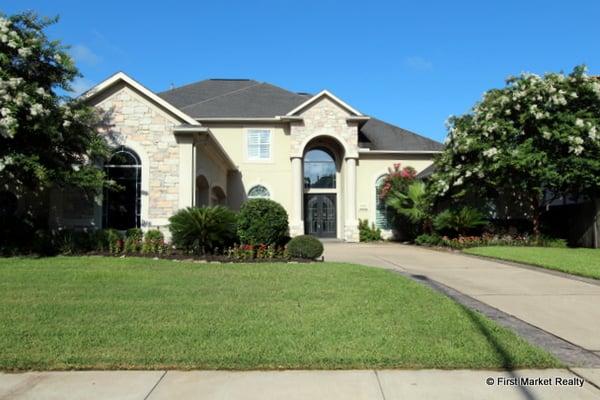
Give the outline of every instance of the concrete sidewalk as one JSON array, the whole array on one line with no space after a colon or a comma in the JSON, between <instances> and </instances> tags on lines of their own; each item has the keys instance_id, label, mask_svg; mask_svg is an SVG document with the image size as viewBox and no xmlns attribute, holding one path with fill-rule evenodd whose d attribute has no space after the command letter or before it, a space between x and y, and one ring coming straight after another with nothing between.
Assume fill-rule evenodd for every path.
<instances>
[{"instance_id":1,"label":"concrete sidewalk","mask_svg":"<svg viewBox=\"0 0 600 400\"><path fill-rule=\"evenodd\" d=\"M384 400L411 399L600 399L600 390L587 382L577 381L580 370L577 375L565 370L522 370L514 372L453 370L454 371L426 370L409 371L403 370L357 370L353 371L259 371L238 372L216 371L92 371L70 372L33 372L18 374L0 374L0 399L54 399L59 400L82 399L90 400L103 399L175 399L179 400L194 399L242 399L255 400L284 399L288 400L303 399L351 400L366 399ZM520 377L533 379L530 385L519 386L509 385L507 379ZM585 370L584 373L600 375L600 370ZM575 385L560 387L559 383Z\"/></svg>"},{"instance_id":2,"label":"concrete sidewalk","mask_svg":"<svg viewBox=\"0 0 600 400\"><path fill-rule=\"evenodd\" d=\"M408 274L424 276L467 295L591 352L600 356L600 285L585 282L544 272L542 270L523 268L502 263L448 252L430 250L414 246L407 246L393 243L371 244L354 244L329 242L325 244L325 261L341 261L392 269Z\"/></svg>"}]
</instances>

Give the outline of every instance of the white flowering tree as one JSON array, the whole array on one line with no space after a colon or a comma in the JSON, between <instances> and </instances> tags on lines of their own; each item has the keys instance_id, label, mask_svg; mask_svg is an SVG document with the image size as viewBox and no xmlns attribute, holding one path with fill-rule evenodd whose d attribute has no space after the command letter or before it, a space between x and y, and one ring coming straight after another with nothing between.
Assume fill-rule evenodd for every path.
<instances>
[{"instance_id":1,"label":"white flowering tree","mask_svg":"<svg viewBox=\"0 0 600 400\"><path fill-rule=\"evenodd\" d=\"M437 170L432 179L432 190L437 197L458 199L475 195L486 202L502 197L506 203L519 206L523 215L532 221L534 234L539 234L539 224L540 212L545 204L562 195L586 195L596 198L600 192L600 79L587 75L583 66L578 66L568 75L560 73L550 73L543 76L527 74L509 78L506 87L487 91L469 114L449 118L448 127L449 131L445 149L436 162Z\"/></svg>"},{"instance_id":2,"label":"white flowering tree","mask_svg":"<svg viewBox=\"0 0 600 400\"><path fill-rule=\"evenodd\" d=\"M82 102L64 95L71 90L70 84L79 74L65 47L56 41L49 41L43 30L57 20L43 19L31 13L8 16L0 14L0 189L39 191L51 185L69 185L96 192L106 183L104 173L93 165L93 159L106 155L107 148L97 129L100 119L95 110Z\"/></svg>"}]
</instances>

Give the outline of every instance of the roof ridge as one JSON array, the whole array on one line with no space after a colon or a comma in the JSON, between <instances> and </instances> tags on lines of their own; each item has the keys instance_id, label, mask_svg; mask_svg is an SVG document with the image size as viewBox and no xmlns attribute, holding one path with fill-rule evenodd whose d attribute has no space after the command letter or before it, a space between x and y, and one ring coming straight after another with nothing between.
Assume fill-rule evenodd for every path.
<instances>
[{"instance_id":1,"label":"roof ridge","mask_svg":"<svg viewBox=\"0 0 600 400\"><path fill-rule=\"evenodd\" d=\"M228 92L202 100L198 102L189 104L182 107L180 108L183 110L192 106L193 106L222 97L228 96L228 95L232 94L249 89L250 88L263 84L263 82L256 82L256 83L245 87Z\"/></svg>"},{"instance_id":2,"label":"roof ridge","mask_svg":"<svg viewBox=\"0 0 600 400\"><path fill-rule=\"evenodd\" d=\"M200 80L186 84L168 89L163 91L157 92L155 93L160 94L164 94L179 90L193 86L200 84L207 81L213 81L218 79L211 78L207 78L207 79ZM253 79L248 79L241 80L243 79L236 79L234 80L245 81L253 81ZM232 81L234 81L233 78Z\"/></svg>"}]
</instances>

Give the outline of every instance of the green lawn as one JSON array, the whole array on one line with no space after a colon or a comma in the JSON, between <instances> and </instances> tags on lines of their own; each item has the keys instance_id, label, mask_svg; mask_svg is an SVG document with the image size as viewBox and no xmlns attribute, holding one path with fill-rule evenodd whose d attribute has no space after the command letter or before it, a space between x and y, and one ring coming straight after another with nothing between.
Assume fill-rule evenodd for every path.
<instances>
[{"instance_id":1,"label":"green lawn","mask_svg":"<svg viewBox=\"0 0 600 400\"><path fill-rule=\"evenodd\" d=\"M378 368L476 368L557 366L558 362L549 354L532 346L484 317L469 311L443 296L392 272L354 265L330 263L302 264L203 264L132 258L57 257L41 259L0 259L0 369L150 369L175 368L179 369Z\"/></svg>"},{"instance_id":2,"label":"green lawn","mask_svg":"<svg viewBox=\"0 0 600 400\"><path fill-rule=\"evenodd\" d=\"M477 247L464 250L467 253L536 265L544 268L556 270L576 275L598 279L600 279L600 249L576 248L554 248L532 247L489 246L491 247Z\"/></svg>"}]
</instances>

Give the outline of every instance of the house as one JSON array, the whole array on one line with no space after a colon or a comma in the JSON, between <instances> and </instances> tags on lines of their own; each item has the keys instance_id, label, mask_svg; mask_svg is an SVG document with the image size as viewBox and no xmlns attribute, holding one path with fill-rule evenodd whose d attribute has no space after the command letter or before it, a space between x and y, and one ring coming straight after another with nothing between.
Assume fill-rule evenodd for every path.
<instances>
[{"instance_id":1,"label":"house","mask_svg":"<svg viewBox=\"0 0 600 400\"><path fill-rule=\"evenodd\" d=\"M209 79L156 94L124 73L117 73L99 84L83 95L87 102L108 112L108 122L103 132L115 152L104 166L107 174L125 189L118 192L108 192L89 202L81 201L81 195L72 190L53 194L51 224L64 227L163 228L168 224L168 218L181 208L220 204L236 209L248 198L269 198L281 204L288 212L292 237L304 233L358 242L358 218L374 221L389 235L391 226L387 220L385 207L377 197L377 188L391 164L411 165L418 172L425 170L432 164L433 156L443 148L440 143L364 114L326 90L316 94L294 93L270 84L246 79Z\"/></svg>"}]
</instances>

